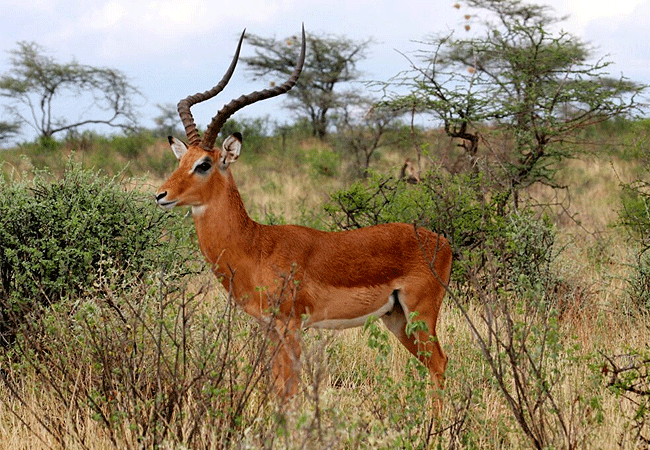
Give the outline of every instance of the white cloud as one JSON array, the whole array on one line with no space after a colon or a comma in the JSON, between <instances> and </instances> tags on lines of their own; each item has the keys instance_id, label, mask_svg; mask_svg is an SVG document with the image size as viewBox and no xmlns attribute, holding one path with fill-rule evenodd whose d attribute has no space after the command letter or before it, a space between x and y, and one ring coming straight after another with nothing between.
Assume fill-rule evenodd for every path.
<instances>
[{"instance_id":1,"label":"white cloud","mask_svg":"<svg viewBox=\"0 0 650 450\"><path fill-rule=\"evenodd\" d=\"M601 18L592 20L586 28L585 35L586 39L596 45L600 54L608 55L607 59L614 62L611 72L613 76L618 76L621 72L633 81L639 81L645 83L650 83L650 47L646 46L650 38L650 30L648 26L648 19L650 15L650 0L646 0L637 5L626 15L614 21L609 18Z\"/></svg>"},{"instance_id":2,"label":"white cloud","mask_svg":"<svg viewBox=\"0 0 650 450\"><path fill-rule=\"evenodd\" d=\"M123 20L127 14L127 10L123 4L117 1L112 1L107 3L100 9L92 12L89 24L91 28L100 29L107 29L113 27L123 21Z\"/></svg>"},{"instance_id":3,"label":"white cloud","mask_svg":"<svg viewBox=\"0 0 650 450\"><path fill-rule=\"evenodd\" d=\"M159 27L163 29L178 31L185 30L190 30L205 23L209 13L208 6L205 1L197 0L186 0L182 2L164 0L166 1L153 1L148 3L146 7L145 19L145 23L149 26Z\"/></svg>"},{"instance_id":4,"label":"white cloud","mask_svg":"<svg viewBox=\"0 0 650 450\"><path fill-rule=\"evenodd\" d=\"M34 0L30 1L18 0L3 0L3 6L9 9L20 9L24 11L41 12L50 12L55 10L58 2L58 0Z\"/></svg>"},{"instance_id":5,"label":"white cloud","mask_svg":"<svg viewBox=\"0 0 650 450\"><path fill-rule=\"evenodd\" d=\"M643 0L618 0L614 1L608 0L574 0L566 3L572 16L579 17L581 22L586 23L594 19L603 17L612 18L621 18L631 13L638 4L643 3Z\"/></svg>"},{"instance_id":6,"label":"white cloud","mask_svg":"<svg viewBox=\"0 0 650 450\"><path fill-rule=\"evenodd\" d=\"M582 35L591 22L601 19L607 20L612 25L617 24L632 13L637 7L648 0L573 0L569 1L563 0L539 0L534 3L551 5L559 15L569 14L567 23L575 34Z\"/></svg>"}]
</instances>

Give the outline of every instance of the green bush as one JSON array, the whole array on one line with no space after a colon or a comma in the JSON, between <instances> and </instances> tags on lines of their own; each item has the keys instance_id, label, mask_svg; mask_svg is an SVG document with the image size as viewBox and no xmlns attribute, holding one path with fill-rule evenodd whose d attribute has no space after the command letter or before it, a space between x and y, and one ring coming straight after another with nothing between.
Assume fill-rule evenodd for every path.
<instances>
[{"instance_id":1,"label":"green bush","mask_svg":"<svg viewBox=\"0 0 650 450\"><path fill-rule=\"evenodd\" d=\"M128 159L133 159L139 156L146 148L148 146L154 144L154 139L150 133L146 132L138 132L140 133L119 134L111 136L106 140L109 147L116 149L118 153Z\"/></svg>"},{"instance_id":2,"label":"green bush","mask_svg":"<svg viewBox=\"0 0 650 450\"><path fill-rule=\"evenodd\" d=\"M416 185L371 171L367 179L358 181L348 188L332 193L330 202L324 206L333 223L331 228L348 229L374 225L380 223L398 222L415 223L443 234L451 241L455 250L472 246L481 231L490 224L484 220L486 215L491 215L480 202L476 193L480 181L464 176L450 176L437 172L430 172L424 176L421 183Z\"/></svg>"},{"instance_id":3,"label":"green bush","mask_svg":"<svg viewBox=\"0 0 650 450\"><path fill-rule=\"evenodd\" d=\"M622 185L621 208L618 215L619 219L618 224L624 227L629 232L629 239L638 250L635 261L631 266L631 274L628 280L630 298L637 307L646 311L650 310L650 183L642 180L637 180L631 183Z\"/></svg>"},{"instance_id":4,"label":"green bush","mask_svg":"<svg viewBox=\"0 0 650 450\"><path fill-rule=\"evenodd\" d=\"M334 177L338 176L341 159L339 154L328 149L322 149L315 148L306 150L305 156L311 168L312 173L318 176L330 177Z\"/></svg>"},{"instance_id":5,"label":"green bush","mask_svg":"<svg viewBox=\"0 0 650 450\"><path fill-rule=\"evenodd\" d=\"M76 295L92 290L94 280L100 273L110 271L119 286L121 279L126 286L131 278L141 277L147 272L160 270L165 264L174 264L180 240L174 239L161 239L161 233L181 233L180 222L157 208L151 199L137 191L127 192L118 180L107 178L69 163L62 178L56 181L48 181L45 173L35 174L33 181L10 183L0 179L0 321L0 337L11 339L17 326L35 306L52 304L62 298Z\"/></svg>"},{"instance_id":6,"label":"green bush","mask_svg":"<svg viewBox=\"0 0 650 450\"><path fill-rule=\"evenodd\" d=\"M624 226L630 234L632 239L642 245L644 251L650 248L650 235L648 232L650 229L650 183L641 180L637 180L629 184L622 184L621 204L622 208L619 212L619 221L620 225Z\"/></svg>"},{"instance_id":7,"label":"green bush","mask_svg":"<svg viewBox=\"0 0 650 450\"><path fill-rule=\"evenodd\" d=\"M638 254L636 263L632 265L632 273L628 280L629 294L635 306L642 311L650 311L650 253L646 252Z\"/></svg>"}]
</instances>

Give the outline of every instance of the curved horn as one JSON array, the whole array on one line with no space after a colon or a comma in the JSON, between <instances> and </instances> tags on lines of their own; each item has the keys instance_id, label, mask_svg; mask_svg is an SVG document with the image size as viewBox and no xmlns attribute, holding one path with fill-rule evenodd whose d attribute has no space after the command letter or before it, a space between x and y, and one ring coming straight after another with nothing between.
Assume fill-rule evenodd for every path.
<instances>
[{"instance_id":1,"label":"curved horn","mask_svg":"<svg viewBox=\"0 0 650 450\"><path fill-rule=\"evenodd\" d=\"M302 39L301 52L293 72L290 77L284 84L268 89L260 91L256 91L233 100L223 107L212 120L207 129L199 145L205 149L212 149L214 145L216 138L220 130L228 118L237 111L250 104L286 93L295 85L302 70L305 58L306 42L304 24L302 25Z\"/></svg>"},{"instance_id":2,"label":"curved horn","mask_svg":"<svg viewBox=\"0 0 650 450\"><path fill-rule=\"evenodd\" d=\"M190 107L196 104L212 98L222 91L228 83L235 69L238 60L241 47L246 30L244 29L241 36L233 59L228 69L218 84L211 89L202 93L191 95L182 100L178 103L177 108L180 117L186 132L190 145L200 145L200 139L198 131L192 115L190 111Z\"/></svg>"}]
</instances>

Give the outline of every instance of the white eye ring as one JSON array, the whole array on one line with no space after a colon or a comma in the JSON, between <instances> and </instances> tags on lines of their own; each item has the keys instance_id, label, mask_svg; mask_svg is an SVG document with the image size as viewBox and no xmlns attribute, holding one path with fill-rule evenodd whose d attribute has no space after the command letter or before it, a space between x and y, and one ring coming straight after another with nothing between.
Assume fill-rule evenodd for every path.
<instances>
[{"instance_id":1,"label":"white eye ring","mask_svg":"<svg viewBox=\"0 0 650 450\"><path fill-rule=\"evenodd\" d=\"M212 162L208 159L201 159L196 162L193 167L191 173L205 174L211 170L212 166Z\"/></svg>"}]
</instances>

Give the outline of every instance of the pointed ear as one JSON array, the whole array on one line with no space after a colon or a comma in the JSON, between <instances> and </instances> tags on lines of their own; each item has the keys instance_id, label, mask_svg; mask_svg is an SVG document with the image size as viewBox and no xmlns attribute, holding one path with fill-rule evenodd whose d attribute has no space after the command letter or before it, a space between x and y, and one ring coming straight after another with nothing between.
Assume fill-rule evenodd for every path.
<instances>
[{"instance_id":1,"label":"pointed ear","mask_svg":"<svg viewBox=\"0 0 650 450\"><path fill-rule=\"evenodd\" d=\"M175 155L178 160L180 160L187 150L187 147L185 143L180 140L173 137L172 136L168 136L168 140L171 146L171 148Z\"/></svg>"},{"instance_id":2,"label":"pointed ear","mask_svg":"<svg viewBox=\"0 0 650 450\"><path fill-rule=\"evenodd\" d=\"M242 136L240 132L235 132L229 136L225 139L222 146L220 162L221 168L224 170L239 157L242 145Z\"/></svg>"}]
</instances>

